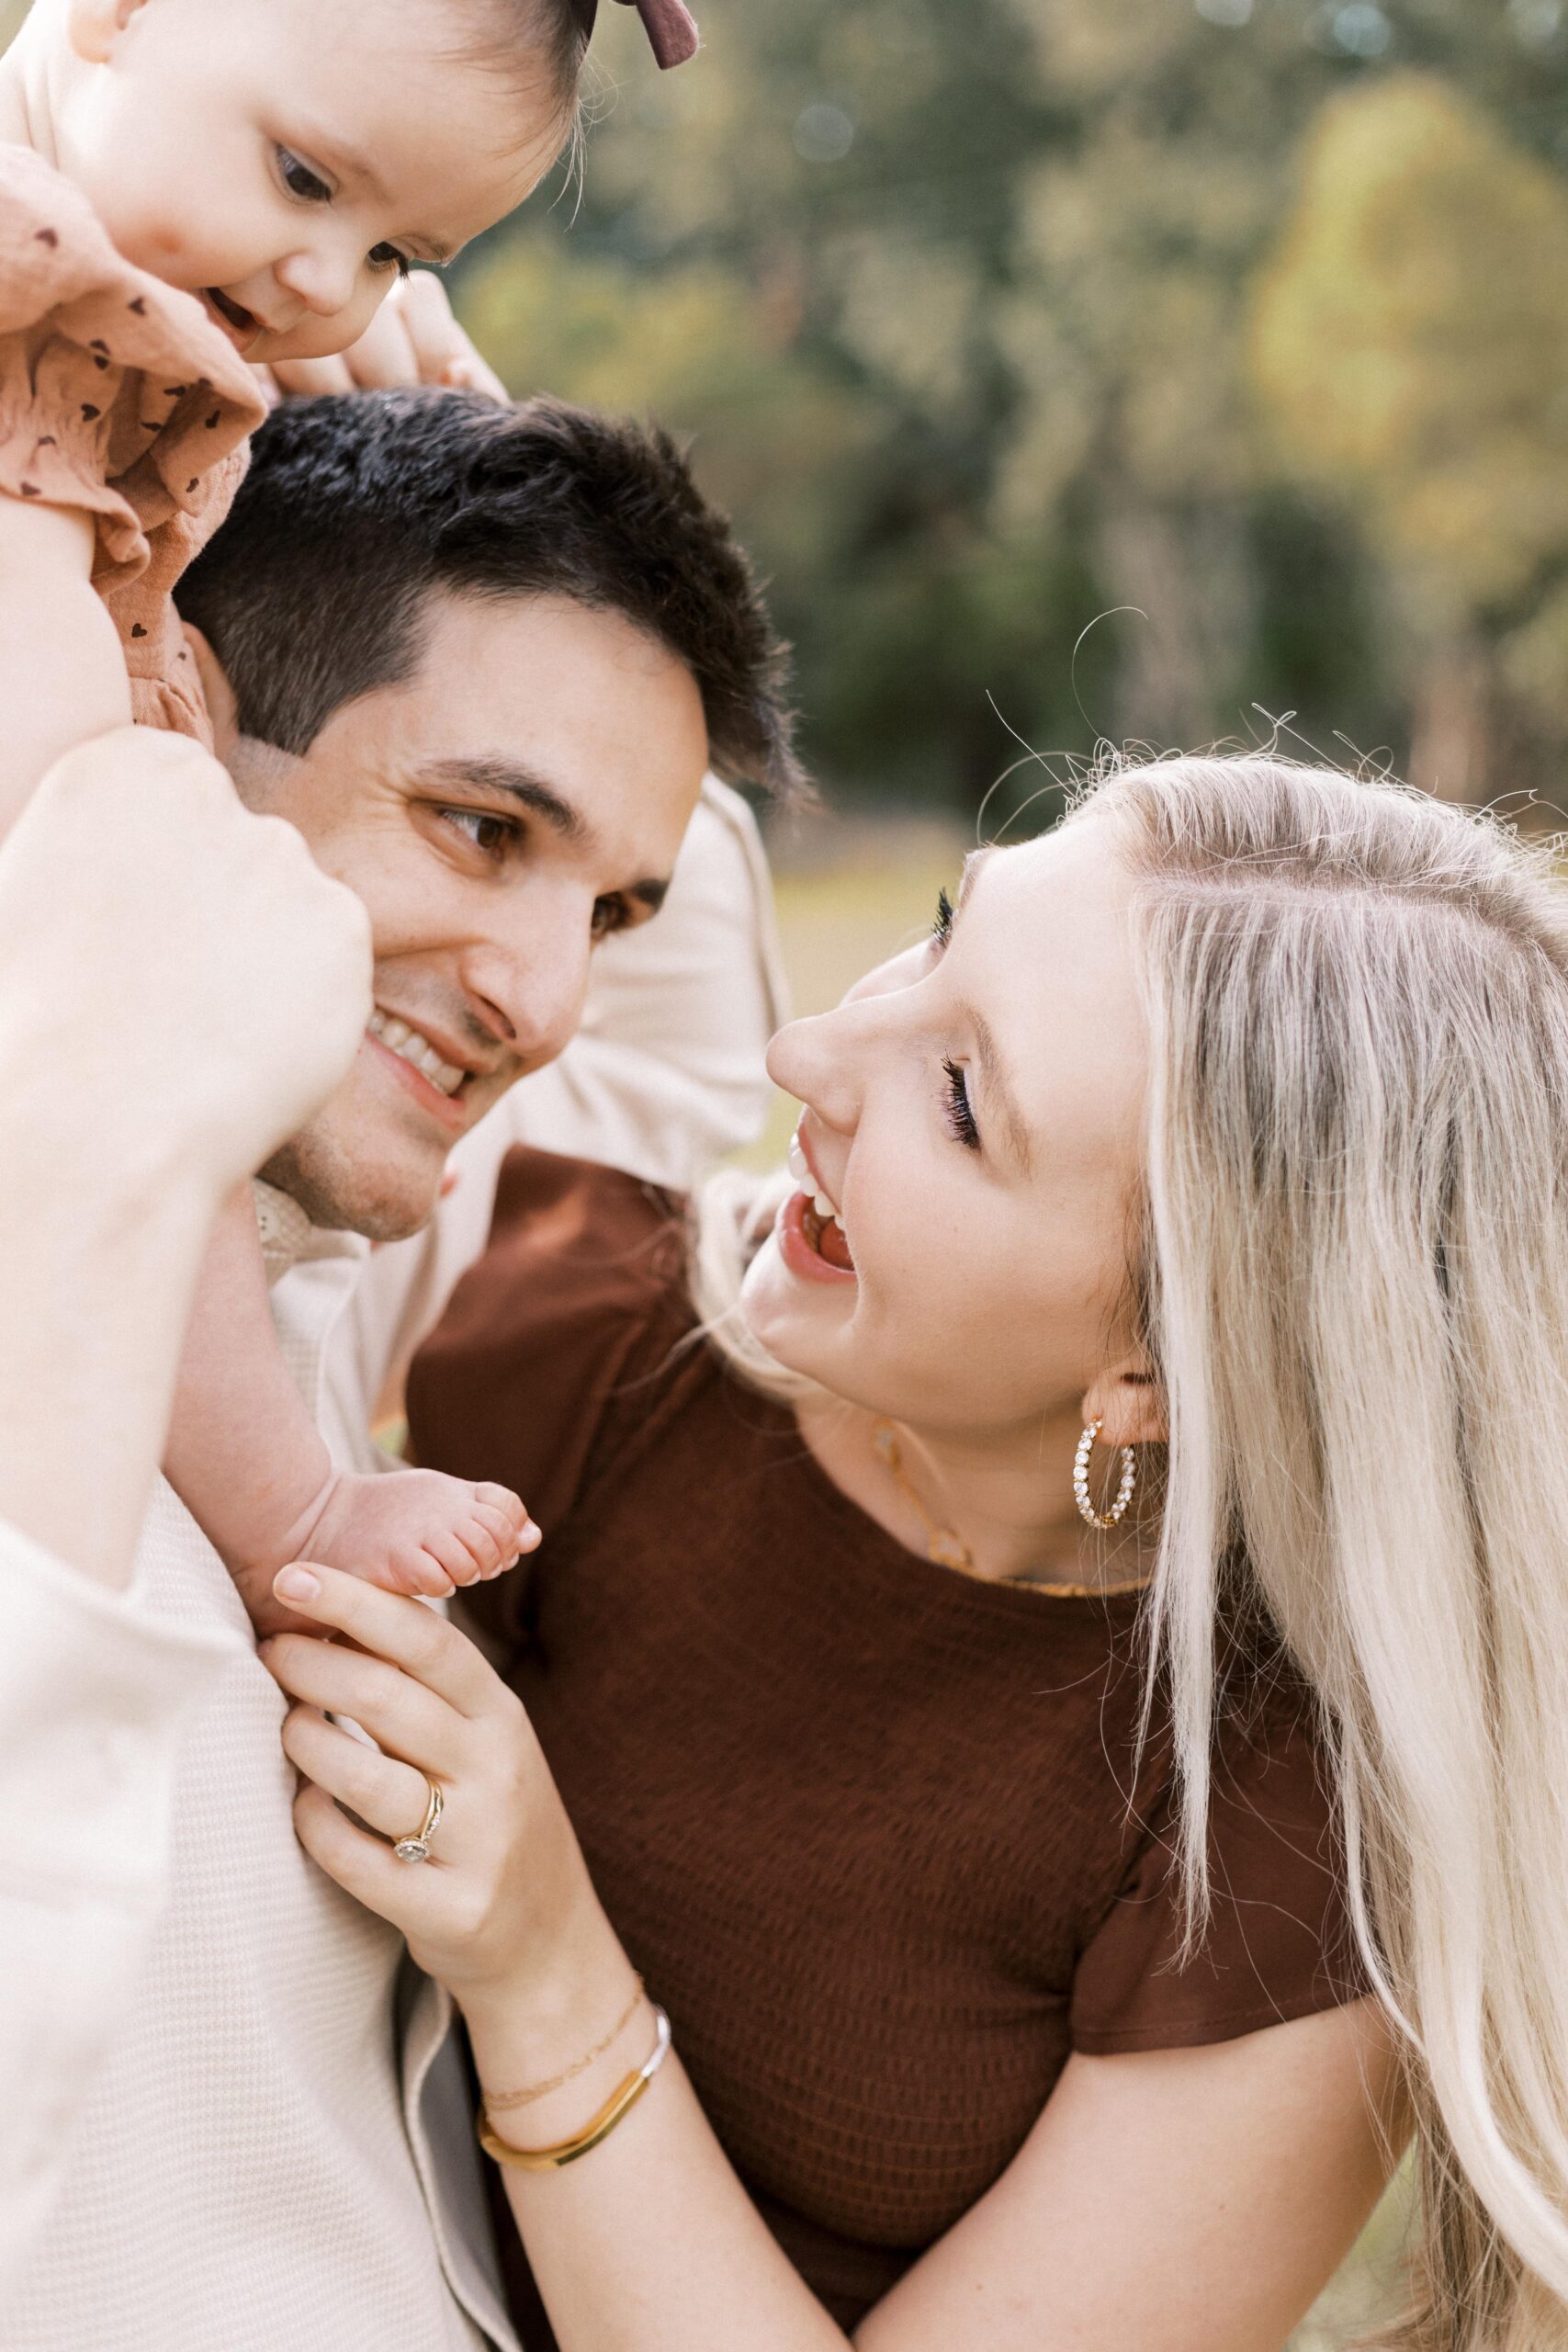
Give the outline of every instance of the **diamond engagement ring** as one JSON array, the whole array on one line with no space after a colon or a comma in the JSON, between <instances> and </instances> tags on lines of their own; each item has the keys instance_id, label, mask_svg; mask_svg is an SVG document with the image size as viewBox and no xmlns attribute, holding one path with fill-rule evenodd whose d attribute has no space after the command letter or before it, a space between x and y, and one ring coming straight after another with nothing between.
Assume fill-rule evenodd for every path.
<instances>
[{"instance_id":1,"label":"diamond engagement ring","mask_svg":"<svg viewBox=\"0 0 1568 2352\"><path fill-rule=\"evenodd\" d=\"M416 1834L402 1838L394 1843L393 1851L398 1860L411 1863L423 1863L429 1859L433 1836L442 1815L444 1805L442 1792L438 1782L424 1775L428 1793L428 1802L423 1824Z\"/></svg>"}]
</instances>

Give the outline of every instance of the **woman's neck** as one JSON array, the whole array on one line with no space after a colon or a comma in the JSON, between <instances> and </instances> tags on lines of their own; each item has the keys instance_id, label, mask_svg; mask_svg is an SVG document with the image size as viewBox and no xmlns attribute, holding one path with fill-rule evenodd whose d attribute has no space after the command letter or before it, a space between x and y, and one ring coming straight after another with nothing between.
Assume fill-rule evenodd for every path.
<instances>
[{"instance_id":1,"label":"woman's neck","mask_svg":"<svg viewBox=\"0 0 1568 2352\"><path fill-rule=\"evenodd\" d=\"M52 165L59 165L51 98L48 42L51 33L46 7L36 6L0 61L0 143L31 149Z\"/></svg>"},{"instance_id":2,"label":"woman's neck","mask_svg":"<svg viewBox=\"0 0 1568 2352\"><path fill-rule=\"evenodd\" d=\"M1042 1417L1022 1427L956 1434L893 1422L895 1467L875 1442L879 1417L840 1399L805 1404L796 1412L803 1438L831 1484L908 1550L929 1557L932 1524L958 1537L974 1574L986 1580L1100 1587L1137 1582L1152 1573L1155 1531L1131 1512L1124 1525L1103 1533L1086 1525L1074 1500L1071 1470L1081 1427L1076 1410Z\"/></svg>"}]
</instances>

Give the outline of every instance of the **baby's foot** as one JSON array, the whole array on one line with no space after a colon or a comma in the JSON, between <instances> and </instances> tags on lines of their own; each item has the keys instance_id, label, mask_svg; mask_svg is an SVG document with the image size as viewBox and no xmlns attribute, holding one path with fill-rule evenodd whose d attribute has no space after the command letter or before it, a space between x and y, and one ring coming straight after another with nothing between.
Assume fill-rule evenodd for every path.
<instances>
[{"instance_id":1,"label":"baby's foot","mask_svg":"<svg viewBox=\"0 0 1568 2352\"><path fill-rule=\"evenodd\" d=\"M430 1470L410 1469L376 1476L340 1475L332 1480L319 1510L290 1544L289 1555L339 1568L388 1589L413 1596L446 1597L457 1587L498 1576L540 1539L517 1495L496 1484L473 1484Z\"/></svg>"},{"instance_id":2,"label":"baby's foot","mask_svg":"<svg viewBox=\"0 0 1568 2352\"><path fill-rule=\"evenodd\" d=\"M429 1470L401 1470L377 1476L333 1474L288 1528L275 1531L243 1560L230 1559L228 1566L258 1635L317 1629L285 1608L272 1593L272 1578L279 1568L299 1558L332 1566L393 1591L418 1597L445 1598L454 1588L497 1576L541 1540L520 1498L500 1485L469 1483Z\"/></svg>"}]
</instances>

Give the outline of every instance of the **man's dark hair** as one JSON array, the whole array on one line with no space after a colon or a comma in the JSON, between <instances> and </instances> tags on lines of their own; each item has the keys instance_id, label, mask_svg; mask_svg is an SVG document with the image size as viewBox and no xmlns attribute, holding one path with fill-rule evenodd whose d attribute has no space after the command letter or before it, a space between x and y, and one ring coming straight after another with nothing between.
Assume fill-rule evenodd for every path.
<instances>
[{"instance_id":1,"label":"man's dark hair","mask_svg":"<svg viewBox=\"0 0 1568 2352\"><path fill-rule=\"evenodd\" d=\"M722 775L785 795L801 781L784 692L786 662L749 565L724 519L697 492L685 459L665 433L540 398L509 408L468 392L398 390L288 400L257 432L249 471L229 519L178 585L179 611L209 637L235 690L241 731L289 752L303 753L339 707L412 675L422 655L422 612L433 594L499 598L549 594L623 616L687 666L702 695L713 765Z\"/></svg>"}]
</instances>

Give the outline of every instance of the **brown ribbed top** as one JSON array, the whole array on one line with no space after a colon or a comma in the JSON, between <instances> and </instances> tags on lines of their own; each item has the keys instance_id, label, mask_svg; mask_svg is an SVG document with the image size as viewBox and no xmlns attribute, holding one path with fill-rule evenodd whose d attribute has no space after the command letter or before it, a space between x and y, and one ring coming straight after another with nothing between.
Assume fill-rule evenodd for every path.
<instances>
[{"instance_id":1,"label":"brown ribbed top","mask_svg":"<svg viewBox=\"0 0 1568 2352\"><path fill-rule=\"evenodd\" d=\"M1018 2151L1072 2051L1103 2053L1218 2041L1333 2005L1359 1990L1338 1889L1337 1848L1303 1702L1279 1672L1232 1681L1213 1826L1216 1916L1203 1956L1178 1972L1166 1741L1156 1736L1134 1781L1131 1751L1139 1690L1136 1597L1077 1600L976 1580L909 1554L836 1490L803 1445L789 1411L741 1387L705 1347L671 1351L692 1329L672 1207L615 1172L527 1150L506 1163L490 1254L465 1280L410 1379L411 1430L422 1462L515 1485L546 1531L535 1566L480 1589L473 1610L536 1727L609 1916L672 2024L684 2062L728 2155L793 2260L840 2324L850 2327L989 2188ZM530 2350L548 2343L514 2241L508 2264Z\"/></svg>"}]
</instances>

